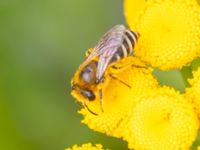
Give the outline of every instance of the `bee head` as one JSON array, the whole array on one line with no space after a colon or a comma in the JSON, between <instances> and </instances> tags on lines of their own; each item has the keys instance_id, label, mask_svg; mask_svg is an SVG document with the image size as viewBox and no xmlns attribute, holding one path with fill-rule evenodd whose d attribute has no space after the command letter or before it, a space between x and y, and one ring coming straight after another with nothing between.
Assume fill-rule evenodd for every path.
<instances>
[{"instance_id":1,"label":"bee head","mask_svg":"<svg viewBox=\"0 0 200 150\"><path fill-rule=\"evenodd\" d=\"M95 99L96 97L93 91L83 87L81 87L75 84L72 85L72 90L76 91L77 92L82 96L90 101L96 100Z\"/></svg>"}]
</instances>

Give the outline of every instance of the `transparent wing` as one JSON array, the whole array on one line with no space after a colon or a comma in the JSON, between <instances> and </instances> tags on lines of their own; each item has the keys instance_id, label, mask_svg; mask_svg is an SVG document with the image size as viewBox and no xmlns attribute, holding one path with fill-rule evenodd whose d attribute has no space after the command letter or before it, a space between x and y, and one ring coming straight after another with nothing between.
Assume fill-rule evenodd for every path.
<instances>
[{"instance_id":1,"label":"transparent wing","mask_svg":"<svg viewBox=\"0 0 200 150\"><path fill-rule=\"evenodd\" d=\"M99 68L103 68L104 64L107 66L109 62L108 61L113 55L116 51L117 49L122 43L124 39L124 33L126 30L126 28L122 25L116 25L111 29L102 37L94 48L94 49L81 66L82 67L86 66L89 63L94 59L97 57L99 57L100 67L97 68L97 72L103 72L101 71L103 70Z\"/></svg>"},{"instance_id":2,"label":"transparent wing","mask_svg":"<svg viewBox=\"0 0 200 150\"><path fill-rule=\"evenodd\" d=\"M99 58L97 69L96 76L97 81L99 82L103 76L105 71L106 71L106 69L111 61L112 58L116 51L117 51L118 47L113 47L106 53L104 54L106 55L101 55Z\"/></svg>"}]
</instances>

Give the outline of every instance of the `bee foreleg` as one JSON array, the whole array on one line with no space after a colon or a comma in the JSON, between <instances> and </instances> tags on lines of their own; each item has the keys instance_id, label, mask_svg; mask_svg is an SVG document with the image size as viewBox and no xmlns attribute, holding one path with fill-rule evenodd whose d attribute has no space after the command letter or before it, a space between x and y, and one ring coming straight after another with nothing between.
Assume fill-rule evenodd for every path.
<instances>
[{"instance_id":1,"label":"bee foreleg","mask_svg":"<svg viewBox=\"0 0 200 150\"><path fill-rule=\"evenodd\" d=\"M100 89L99 92L100 103L101 111L104 112L103 109L103 102L102 98L103 100L102 89Z\"/></svg>"},{"instance_id":2,"label":"bee foreleg","mask_svg":"<svg viewBox=\"0 0 200 150\"><path fill-rule=\"evenodd\" d=\"M129 88L131 88L131 86L126 83L118 78L112 74L109 74L111 78L116 80L123 84Z\"/></svg>"}]
</instances>

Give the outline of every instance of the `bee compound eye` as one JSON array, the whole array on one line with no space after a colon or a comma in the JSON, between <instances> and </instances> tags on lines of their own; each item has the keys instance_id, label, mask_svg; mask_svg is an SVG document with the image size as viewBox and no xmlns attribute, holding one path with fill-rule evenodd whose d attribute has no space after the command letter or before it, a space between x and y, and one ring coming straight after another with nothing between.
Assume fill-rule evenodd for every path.
<instances>
[{"instance_id":1,"label":"bee compound eye","mask_svg":"<svg viewBox=\"0 0 200 150\"><path fill-rule=\"evenodd\" d=\"M88 95L88 99L91 101L95 100L95 96L93 92L89 92Z\"/></svg>"},{"instance_id":2,"label":"bee compound eye","mask_svg":"<svg viewBox=\"0 0 200 150\"><path fill-rule=\"evenodd\" d=\"M93 92L90 90L82 90L81 94L85 97L90 101L91 101L95 100L96 96L95 96L94 92Z\"/></svg>"}]
</instances>

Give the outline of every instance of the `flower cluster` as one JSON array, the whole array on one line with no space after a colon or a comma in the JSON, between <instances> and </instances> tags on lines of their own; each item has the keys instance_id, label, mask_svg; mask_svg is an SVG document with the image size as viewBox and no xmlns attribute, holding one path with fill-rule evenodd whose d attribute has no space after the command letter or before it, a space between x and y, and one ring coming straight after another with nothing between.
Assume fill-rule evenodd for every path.
<instances>
[{"instance_id":1,"label":"flower cluster","mask_svg":"<svg viewBox=\"0 0 200 150\"><path fill-rule=\"evenodd\" d=\"M91 101L89 101L80 94L80 91L76 90L72 91L72 95L76 98L78 102L84 102L85 106L78 111L84 117L82 123L86 124L91 129L114 137L121 138L128 142L129 149L144 150L169 150L182 149L186 150L190 149L198 134L200 121L200 67L193 72L193 78L188 80L190 87L187 87L183 94L171 87L161 86L153 74L154 68L158 68L162 70L179 69L187 65L188 67L194 59L200 56L200 7L196 0L124 0L124 6L125 16L130 29L139 33L140 37L135 49L135 56L126 57L115 63L118 68L125 66L117 71L109 65L105 74L105 81L100 86L102 90L102 100L98 97ZM83 146L79 149L81 150L85 148L91 150L101 149L101 146L92 147L91 144ZM99 95L99 88L91 85L90 90ZM79 69L72 81L80 82L77 76ZM79 150L78 146L74 146L72 150Z\"/></svg>"}]
</instances>

